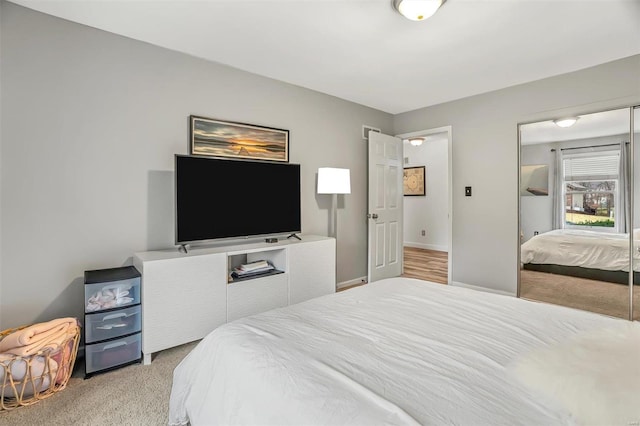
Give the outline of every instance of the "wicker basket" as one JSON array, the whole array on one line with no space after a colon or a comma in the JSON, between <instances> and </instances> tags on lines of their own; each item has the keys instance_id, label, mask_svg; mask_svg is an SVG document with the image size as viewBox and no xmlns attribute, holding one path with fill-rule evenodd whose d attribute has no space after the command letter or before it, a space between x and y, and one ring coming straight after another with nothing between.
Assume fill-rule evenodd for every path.
<instances>
[{"instance_id":1,"label":"wicker basket","mask_svg":"<svg viewBox=\"0 0 640 426\"><path fill-rule=\"evenodd\" d=\"M47 348L29 356L4 355L0 360L0 411L9 410L22 406L30 405L48 397L65 388L71 376L77 353L80 337L80 327L77 325L69 330L69 336L62 344ZM0 341L10 334L28 327L23 325L22 327L0 331Z\"/></svg>"}]
</instances>

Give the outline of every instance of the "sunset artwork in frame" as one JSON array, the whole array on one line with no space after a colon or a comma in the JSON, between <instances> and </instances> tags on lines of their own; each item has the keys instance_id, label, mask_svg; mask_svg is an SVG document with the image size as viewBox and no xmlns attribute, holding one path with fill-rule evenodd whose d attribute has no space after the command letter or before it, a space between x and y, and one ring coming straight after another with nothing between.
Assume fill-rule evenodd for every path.
<instances>
[{"instance_id":1,"label":"sunset artwork in frame","mask_svg":"<svg viewBox=\"0 0 640 426\"><path fill-rule=\"evenodd\" d=\"M228 157L240 159L246 159L289 162L289 131L281 129L218 120L195 116L190 116L190 154L199 156Z\"/></svg>"}]
</instances>

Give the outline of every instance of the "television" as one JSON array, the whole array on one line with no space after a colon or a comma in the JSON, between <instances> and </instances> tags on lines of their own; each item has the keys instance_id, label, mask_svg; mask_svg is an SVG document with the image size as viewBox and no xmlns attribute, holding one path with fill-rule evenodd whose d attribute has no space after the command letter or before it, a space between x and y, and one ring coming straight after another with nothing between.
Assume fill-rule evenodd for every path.
<instances>
[{"instance_id":1,"label":"television","mask_svg":"<svg viewBox=\"0 0 640 426\"><path fill-rule=\"evenodd\" d=\"M176 202L176 245L222 239L268 236L301 232L300 164L294 164L175 155Z\"/></svg>"}]
</instances>

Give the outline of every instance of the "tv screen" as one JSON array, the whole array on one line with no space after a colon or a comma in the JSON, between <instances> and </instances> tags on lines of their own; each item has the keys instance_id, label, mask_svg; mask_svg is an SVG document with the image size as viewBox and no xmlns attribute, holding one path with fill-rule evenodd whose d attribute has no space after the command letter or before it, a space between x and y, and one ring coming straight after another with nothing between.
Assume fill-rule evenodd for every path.
<instances>
[{"instance_id":1,"label":"tv screen","mask_svg":"<svg viewBox=\"0 0 640 426\"><path fill-rule=\"evenodd\" d=\"M185 244L198 241L238 237L244 237L301 232L300 183L300 165L296 164L233 160L176 155L176 245Z\"/></svg>"}]
</instances>

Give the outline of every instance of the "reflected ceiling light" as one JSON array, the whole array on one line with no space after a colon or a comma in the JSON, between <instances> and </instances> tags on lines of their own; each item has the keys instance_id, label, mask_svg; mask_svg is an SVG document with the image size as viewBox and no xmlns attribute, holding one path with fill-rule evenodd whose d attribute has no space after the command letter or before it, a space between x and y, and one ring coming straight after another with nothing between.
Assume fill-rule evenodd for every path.
<instances>
[{"instance_id":1,"label":"reflected ceiling light","mask_svg":"<svg viewBox=\"0 0 640 426\"><path fill-rule=\"evenodd\" d=\"M420 146L424 142L424 138L411 138L410 140L409 138L409 143L413 146Z\"/></svg>"},{"instance_id":2,"label":"reflected ceiling light","mask_svg":"<svg viewBox=\"0 0 640 426\"><path fill-rule=\"evenodd\" d=\"M393 6L400 14L409 19L415 21L420 21L425 20L435 14L436 12L446 0L393 0Z\"/></svg>"},{"instance_id":3,"label":"reflected ceiling light","mask_svg":"<svg viewBox=\"0 0 640 426\"><path fill-rule=\"evenodd\" d=\"M572 126L578 121L579 117L567 117L565 118L557 119L552 121L558 126L564 128L570 127Z\"/></svg>"}]
</instances>

